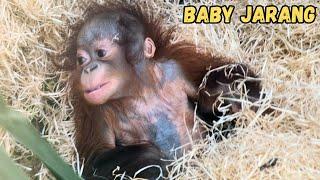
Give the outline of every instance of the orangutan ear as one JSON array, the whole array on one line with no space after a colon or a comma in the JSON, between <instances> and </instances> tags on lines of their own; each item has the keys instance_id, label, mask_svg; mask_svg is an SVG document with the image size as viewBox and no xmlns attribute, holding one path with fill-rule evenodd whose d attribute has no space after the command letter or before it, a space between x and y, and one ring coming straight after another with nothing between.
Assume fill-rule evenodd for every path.
<instances>
[{"instance_id":1,"label":"orangutan ear","mask_svg":"<svg viewBox=\"0 0 320 180\"><path fill-rule=\"evenodd\" d=\"M154 56L156 49L154 42L151 38L147 37L145 40L144 45L144 54L146 58L150 58L154 57Z\"/></svg>"}]
</instances>

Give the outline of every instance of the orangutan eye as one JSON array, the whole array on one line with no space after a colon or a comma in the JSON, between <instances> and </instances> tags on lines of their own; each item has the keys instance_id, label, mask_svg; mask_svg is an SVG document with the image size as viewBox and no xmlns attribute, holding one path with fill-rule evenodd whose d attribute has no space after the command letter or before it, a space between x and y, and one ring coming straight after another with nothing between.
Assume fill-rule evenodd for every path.
<instances>
[{"instance_id":1,"label":"orangutan eye","mask_svg":"<svg viewBox=\"0 0 320 180\"><path fill-rule=\"evenodd\" d=\"M98 49L96 52L99 58L100 57L104 57L106 54L106 50L102 49Z\"/></svg>"},{"instance_id":2,"label":"orangutan eye","mask_svg":"<svg viewBox=\"0 0 320 180\"><path fill-rule=\"evenodd\" d=\"M84 64L87 60L86 58L82 57L78 57L77 60L78 65L80 65L80 66Z\"/></svg>"}]
</instances>

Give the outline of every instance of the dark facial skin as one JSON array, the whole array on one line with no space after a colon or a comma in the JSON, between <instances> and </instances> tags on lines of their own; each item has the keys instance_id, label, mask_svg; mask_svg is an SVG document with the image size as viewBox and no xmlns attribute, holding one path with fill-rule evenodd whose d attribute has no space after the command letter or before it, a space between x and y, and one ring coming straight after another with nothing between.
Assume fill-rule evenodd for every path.
<instances>
[{"instance_id":1,"label":"dark facial skin","mask_svg":"<svg viewBox=\"0 0 320 180\"><path fill-rule=\"evenodd\" d=\"M77 57L77 62L78 66L81 70L81 91L85 100L89 103L95 105L102 104L109 100L121 97L126 95L126 92L122 91L124 90L129 78L130 72L127 72L130 68L128 63L126 62L124 54L121 48L118 44L113 42L106 38L104 39L94 40L93 42L89 42L83 41L79 38L78 42ZM85 35L92 32L84 32L84 36Z\"/></svg>"},{"instance_id":2,"label":"dark facial skin","mask_svg":"<svg viewBox=\"0 0 320 180\"><path fill-rule=\"evenodd\" d=\"M145 58L152 58L155 51L155 46L153 40L147 37L144 40L140 24L134 24L132 29L128 29L131 33L131 39L126 44L124 36L129 34L125 32L119 32L120 29L125 27L120 26L118 22L132 18L131 16L125 16L120 20L120 14L115 12L108 12L96 16L85 24L80 30L77 39L77 62L78 66L81 70L80 86L81 86L80 90L83 94L84 99L90 104L94 105L98 105L106 103L109 100L115 99L130 95L131 90L130 89L130 83L135 83L135 77L134 68L127 61L126 56L128 53L135 54L138 49L144 48L144 54ZM130 49L125 49L124 45L128 45L130 42L134 42L130 45Z\"/></svg>"}]
</instances>

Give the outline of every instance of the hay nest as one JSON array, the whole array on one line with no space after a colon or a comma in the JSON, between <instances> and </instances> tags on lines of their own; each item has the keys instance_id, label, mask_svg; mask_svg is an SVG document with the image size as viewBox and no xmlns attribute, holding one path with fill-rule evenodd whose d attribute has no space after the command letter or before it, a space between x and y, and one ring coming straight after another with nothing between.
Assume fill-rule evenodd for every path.
<instances>
[{"instance_id":1,"label":"hay nest","mask_svg":"<svg viewBox=\"0 0 320 180\"><path fill-rule=\"evenodd\" d=\"M174 162L171 177L179 179L259 179L263 178L304 179L320 179L320 173L320 29L320 17L314 23L290 25L284 24L242 24L238 18L239 14L244 12L245 2L235 1L231 3L237 7L231 24L206 25L202 24L185 25L181 24L182 12L182 6L177 3L171 3L163 1L147 2L148 6L153 7L156 13L165 13L168 18L164 20L166 25L179 25L175 40L188 38L196 43L209 48L213 53L231 57L238 62L248 63L262 78L264 92L268 95L260 102L258 112L254 113L248 109L245 102L242 111L228 118L238 118L238 126L236 136L226 139L219 143L209 137L199 142L194 142L193 149L182 157ZM67 73L58 71L53 68L51 54L58 53L62 44L68 39L68 24L75 22L80 16L83 11L75 1L59 0L27 1L21 0L1 0L0 5L0 93L9 105L25 113L46 139L51 142L63 158L73 166L75 170L80 171L81 162L76 154L73 138L72 108L68 94ZM52 177L46 168L26 149L14 141L5 131L0 131L1 145L22 168L33 178L48 179ZM262 111L270 106L276 109L278 113L267 115L262 115ZM318 1L296 1L290 3L301 4L311 4L319 7ZM256 4L267 5L270 1L257 1ZM209 5L209 0L198 3ZM277 0L273 3L281 5Z\"/></svg>"}]
</instances>

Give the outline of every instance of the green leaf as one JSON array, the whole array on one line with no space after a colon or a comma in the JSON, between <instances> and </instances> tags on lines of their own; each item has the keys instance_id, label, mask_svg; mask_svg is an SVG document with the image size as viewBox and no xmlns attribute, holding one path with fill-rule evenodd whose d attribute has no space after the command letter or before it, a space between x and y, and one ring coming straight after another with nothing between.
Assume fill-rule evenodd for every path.
<instances>
[{"instance_id":1,"label":"green leaf","mask_svg":"<svg viewBox=\"0 0 320 180\"><path fill-rule=\"evenodd\" d=\"M56 178L60 179L73 180L77 180L81 179L73 170L69 165L65 163L57 153L50 145L47 141L40 136L38 131L31 125L27 118L21 115L21 113L8 109L0 99L0 126L4 127L8 131L14 136L16 140L23 144L33 152L47 167L55 176Z\"/></svg>"},{"instance_id":2,"label":"green leaf","mask_svg":"<svg viewBox=\"0 0 320 180\"><path fill-rule=\"evenodd\" d=\"M27 175L19 168L15 165L13 161L9 158L3 150L4 149L0 148L0 179L20 180L27 180L29 179Z\"/></svg>"}]
</instances>

